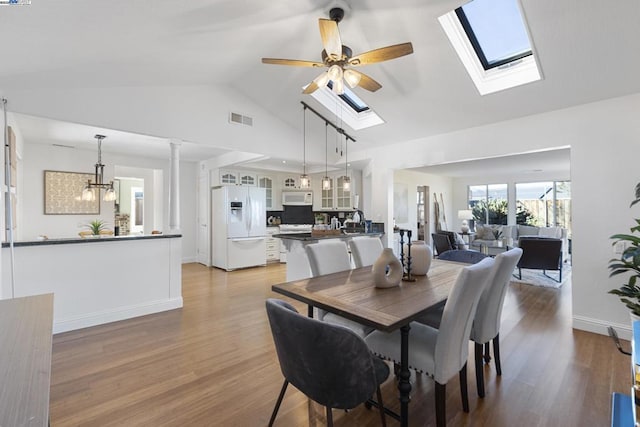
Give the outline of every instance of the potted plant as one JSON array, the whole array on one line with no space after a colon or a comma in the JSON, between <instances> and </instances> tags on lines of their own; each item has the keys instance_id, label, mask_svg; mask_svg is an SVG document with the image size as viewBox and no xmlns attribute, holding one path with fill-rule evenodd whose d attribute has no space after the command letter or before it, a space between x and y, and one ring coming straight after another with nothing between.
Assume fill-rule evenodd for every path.
<instances>
[{"instance_id":1,"label":"potted plant","mask_svg":"<svg viewBox=\"0 0 640 427\"><path fill-rule=\"evenodd\" d=\"M630 234L616 234L610 237L613 241L612 245L621 244L626 245L619 258L610 259L608 267L610 271L609 277L617 276L621 274L631 273L626 283L616 289L611 289L608 293L619 296L622 303L631 310L632 319L636 320L640 320L640 288L638 285L638 279L640 276L640 219L635 219L636 225L630 228ZM640 202L640 182L635 187L635 200L631 203L630 207Z\"/></svg>"},{"instance_id":2,"label":"potted plant","mask_svg":"<svg viewBox=\"0 0 640 427\"><path fill-rule=\"evenodd\" d=\"M100 231L106 229L106 222L102 220L96 219L86 225L90 230L94 236L96 236L100 235Z\"/></svg>"}]
</instances>

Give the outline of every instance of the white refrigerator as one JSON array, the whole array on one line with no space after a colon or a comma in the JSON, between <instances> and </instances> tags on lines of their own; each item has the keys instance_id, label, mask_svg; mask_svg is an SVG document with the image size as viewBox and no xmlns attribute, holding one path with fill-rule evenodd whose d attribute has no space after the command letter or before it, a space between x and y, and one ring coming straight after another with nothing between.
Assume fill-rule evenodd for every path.
<instances>
[{"instance_id":1,"label":"white refrigerator","mask_svg":"<svg viewBox=\"0 0 640 427\"><path fill-rule=\"evenodd\" d=\"M266 189L249 186L222 186L212 188L212 265L228 271L236 269L262 265L266 265Z\"/></svg>"}]
</instances>

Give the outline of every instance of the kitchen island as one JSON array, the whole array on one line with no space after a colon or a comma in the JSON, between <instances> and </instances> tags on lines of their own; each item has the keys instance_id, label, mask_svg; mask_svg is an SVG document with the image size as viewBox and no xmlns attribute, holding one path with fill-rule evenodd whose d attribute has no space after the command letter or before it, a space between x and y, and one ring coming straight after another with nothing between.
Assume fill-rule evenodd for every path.
<instances>
[{"instance_id":1,"label":"kitchen island","mask_svg":"<svg viewBox=\"0 0 640 427\"><path fill-rule=\"evenodd\" d=\"M1 299L49 293L54 293L54 317L53 332L57 333L116 321L182 307L181 282L181 234L160 234L156 235L140 235L37 240L14 243L14 284L11 280L11 249L7 243L2 244L2 278L0 293Z\"/></svg>"},{"instance_id":2,"label":"kitchen island","mask_svg":"<svg viewBox=\"0 0 640 427\"><path fill-rule=\"evenodd\" d=\"M310 244L336 239L344 240L348 245L351 240L355 238L380 238L385 233L347 233L332 235L312 235L312 233L300 233L298 234L275 234L273 237L282 239L282 242L285 246L287 253L286 258L287 262L286 275L287 281L299 280L311 277L311 270L305 247Z\"/></svg>"}]
</instances>

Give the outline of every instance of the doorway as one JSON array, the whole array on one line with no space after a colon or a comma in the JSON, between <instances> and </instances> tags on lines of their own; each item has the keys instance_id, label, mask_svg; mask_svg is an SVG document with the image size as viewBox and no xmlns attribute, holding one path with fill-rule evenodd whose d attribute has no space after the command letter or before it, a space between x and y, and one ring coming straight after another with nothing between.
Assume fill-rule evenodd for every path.
<instances>
[{"instance_id":1,"label":"doorway","mask_svg":"<svg viewBox=\"0 0 640 427\"><path fill-rule=\"evenodd\" d=\"M425 237L430 236L429 215L429 186L417 186L417 224L418 240L426 241Z\"/></svg>"}]
</instances>

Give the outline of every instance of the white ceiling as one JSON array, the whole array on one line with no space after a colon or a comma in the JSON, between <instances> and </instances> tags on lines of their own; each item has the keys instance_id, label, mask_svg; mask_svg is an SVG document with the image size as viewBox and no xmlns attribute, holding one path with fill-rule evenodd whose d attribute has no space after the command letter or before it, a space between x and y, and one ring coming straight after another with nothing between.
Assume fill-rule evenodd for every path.
<instances>
[{"instance_id":1,"label":"white ceiling","mask_svg":"<svg viewBox=\"0 0 640 427\"><path fill-rule=\"evenodd\" d=\"M262 57L320 60L321 44L317 22L336 1L300 0L194 0L186 1L164 0L59 0L53 1L33 0L30 6L1 6L0 11L0 58L0 95L5 88L33 90L45 88L200 85L205 84L225 84L233 87L296 129L300 128L299 117L300 99L314 103L300 89L318 74L315 69L261 64ZM413 55L361 68L366 73L380 82L384 87L373 94L357 88L355 92L378 112L387 124L352 133L359 141L354 150L406 141L632 93L640 92L640 60L637 44L640 39L640 7L637 0L598 1L594 0L525 0L521 2L544 77L542 81L482 97L477 92L436 19L461 4L458 0L406 0L398 3L385 0L349 0L347 14L339 26L343 42L357 53L410 40L415 48ZM141 137L143 144L153 144L152 138ZM193 158L210 153L197 153L194 146Z\"/></svg>"},{"instance_id":2,"label":"white ceiling","mask_svg":"<svg viewBox=\"0 0 640 427\"><path fill-rule=\"evenodd\" d=\"M519 176L526 182L530 179L535 180L535 176L556 177L563 177L570 169L570 148L552 150L493 158L481 159L470 161L450 163L411 169L415 171L454 178L460 178L490 176L494 177L505 176Z\"/></svg>"}]
</instances>

